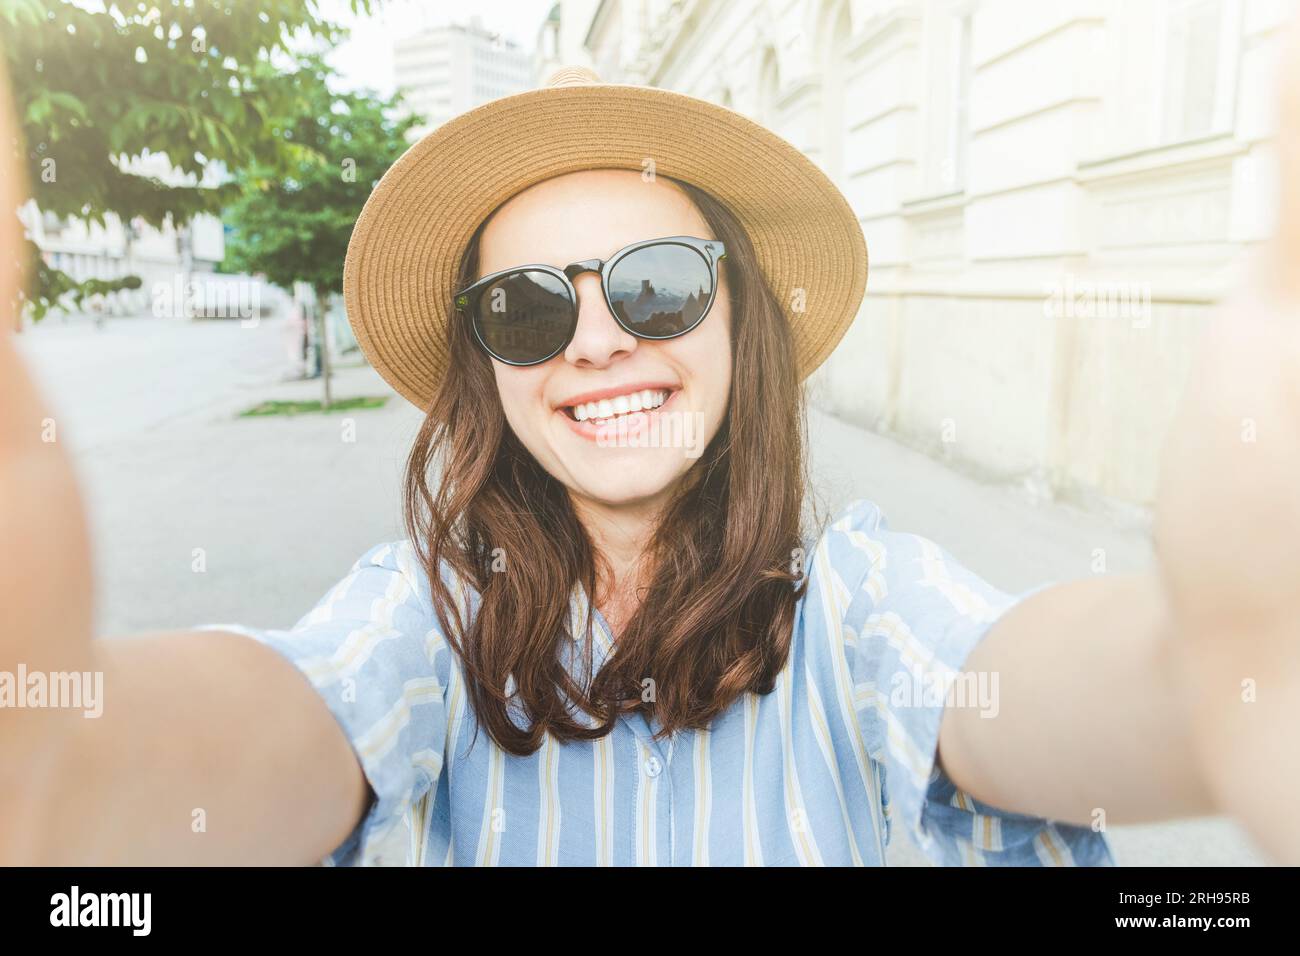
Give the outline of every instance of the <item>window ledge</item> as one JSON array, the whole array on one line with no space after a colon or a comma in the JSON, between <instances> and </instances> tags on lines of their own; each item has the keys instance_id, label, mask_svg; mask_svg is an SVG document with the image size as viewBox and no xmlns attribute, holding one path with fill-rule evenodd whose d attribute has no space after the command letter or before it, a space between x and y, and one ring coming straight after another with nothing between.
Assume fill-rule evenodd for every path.
<instances>
[{"instance_id":1,"label":"window ledge","mask_svg":"<svg viewBox=\"0 0 1300 956\"><path fill-rule=\"evenodd\" d=\"M1232 132L1225 131L1134 150L1082 160L1078 164L1079 179L1084 182L1155 169L1207 161L1228 159L1248 152L1249 144L1236 139Z\"/></svg>"}]
</instances>

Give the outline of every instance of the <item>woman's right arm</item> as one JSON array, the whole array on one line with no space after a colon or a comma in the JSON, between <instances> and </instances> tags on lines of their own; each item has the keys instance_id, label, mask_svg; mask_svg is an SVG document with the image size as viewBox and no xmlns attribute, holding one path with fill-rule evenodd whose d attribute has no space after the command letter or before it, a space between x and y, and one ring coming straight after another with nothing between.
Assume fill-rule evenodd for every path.
<instances>
[{"instance_id":1,"label":"woman's right arm","mask_svg":"<svg viewBox=\"0 0 1300 956\"><path fill-rule=\"evenodd\" d=\"M210 631L159 634L92 642L91 562L83 507L70 464L57 439L57 424L41 401L10 339L17 288L19 179L5 150L0 151L0 864L314 863L345 839L363 813L369 789L346 736L316 691L286 659L247 637ZM4 685L28 701L19 676L75 673L102 674L102 715L90 718L81 709L16 706L4 697ZM0 74L0 143L8 142L11 127L8 91Z\"/></svg>"},{"instance_id":2,"label":"woman's right arm","mask_svg":"<svg viewBox=\"0 0 1300 956\"><path fill-rule=\"evenodd\" d=\"M53 743L55 753L41 803L31 813L40 842L32 847L34 862L81 864L301 864L317 862L344 840L362 816L368 791L357 759L343 731L318 694L292 664L266 646L242 636L213 630L149 634L93 642L91 665L103 670L103 716L65 720Z\"/></svg>"},{"instance_id":3,"label":"woman's right arm","mask_svg":"<svg viewBox=\"0 0 1300 956\"><path fill-rule=\"evenodd\" d=\"M27 704L27 686L16 686L21 675L89 674L88 689L102 676L102 697L93 710L21 706L0 696L0 863L312 863L343 841L361 817L368 792L356 755L324 701L298 670L275 651L244 636L213 631L175 632L91 641L91 566L83 510L70 465L58 443L40 440L46 414L13 348L7 329L0 332L0 667L0 679ZM0 214L0 230L13 216Z\"/></svg>"},{"instance_id":4,"label":"woman's right arm","mask_svg":"<svg viewBox=\"0 0 1300 956\"><path fill-rule=\"evenodd\" d=\"M18 706L0 695L0 863L311 863L343 841L362 815L368 790L348 739L321 697L296 668L276 652L245 636L209 631L165 633L91 641L91 571L83 509L70 466L59 444L40 440L46 413L5 331L0 331L0 610L0 679L28 703L25 675L84 674L91 689L102 674L100 716L86 716L84 709Z\"/></svg>"}]
</instances>

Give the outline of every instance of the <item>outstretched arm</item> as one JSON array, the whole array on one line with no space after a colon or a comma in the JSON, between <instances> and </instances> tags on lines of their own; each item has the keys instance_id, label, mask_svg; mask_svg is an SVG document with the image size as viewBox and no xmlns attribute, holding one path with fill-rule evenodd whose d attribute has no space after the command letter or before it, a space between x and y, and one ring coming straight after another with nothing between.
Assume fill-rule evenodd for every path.
<instances>
[{"instance_id":1,"label":"outstretched arm","mask_svg":"<svg viewBox=\"0 0 1300 956\"><path fill-rule=\"evenodd\" d=\"M0 165L0 610L0 676L103 673L102 716L90 717L75 709L0 706L0 863L312 863L342 841L361 816L367 791L360 767L341 728L308 682L275 652L245 637L204 631L92 642L91 562L84 512L73 472L60 444L41 440L49 415L12 346L13 306L20 283L17 271L19 176L5 164ZM0 143L9 141L9 92L0 73Z\"/></svg>"},{"instance_id":2,"label":"outstretched arm","mask_svg":"<svg viewBox=\"0 0 1300 956\"><path fill-rule=\"evenodd\" d=\"M30 847L32 861L43 864L284 865L315 863L341 843L361 817L368 793L358 761L341 729L315 690L290 663L262 644L240 635L202 631L150 634L93 642L90 666L103 669L103 716L65 721L60 732L47 734L58 756L50 765L42 798L17 825L39 835L40 844Z\"/></svg>"},{"instance_id":3,"label":"outstretched arm","mask_svg":"<svg viewBox=\"0 0 1300 956\"><path fill-rule=\"evenodd\" d=\"M1300 864L1300 825L1289 802L1300 782L1300 750L1294 735L1300 720L1300 179L1300 25L1293 23L1282 71L1278 150L1281 198L1278 233L1248 291L1223 310L1204 339L1166 449L1155 517L1158 577L1090 580L1045 590L1025 601L1000 620L968 661L968 670L998 672L1001 710L996 720L953 708L945 714L940 739L941 759L954 782L988 803L1089 824L1100 809L1111 823L1212 812L1233 814L1275 857Z\"/></svg>"},{"instance_id":4,"label":"outstretched arm","mask_svg":"<svg viewBox=\"0 0 1300 956\"><path fill-rule=\"evenodd\" d=\"M1086 825L1137 822L1210 813L1215 809L1195 755L1190 723L1183 710L1162 590L1154 577L1113 575L1045 588L1005 614L969 656L964 671L997 676L997 711L948 707L942 723L939 748L941 762L955 784L976 798L1003 809Z\"/></svg>"}]
</instances>

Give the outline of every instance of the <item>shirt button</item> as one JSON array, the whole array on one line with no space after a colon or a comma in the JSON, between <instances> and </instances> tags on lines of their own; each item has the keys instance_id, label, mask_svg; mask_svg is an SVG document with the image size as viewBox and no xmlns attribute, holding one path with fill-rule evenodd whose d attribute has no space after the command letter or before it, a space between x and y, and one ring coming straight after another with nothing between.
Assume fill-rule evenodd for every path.
<instances>
[{"instance_id":1,"label":"shirt button","mask_svg":"<svg viewBox=\"0 0 1300 956\"><path fill-rule=\"evenodd\" d=\"M663 767L661 762L656 756L650 756L644 762L643 767L646 775L652 778L658 776L662 771Z\"/></svg>"}]
</instances>

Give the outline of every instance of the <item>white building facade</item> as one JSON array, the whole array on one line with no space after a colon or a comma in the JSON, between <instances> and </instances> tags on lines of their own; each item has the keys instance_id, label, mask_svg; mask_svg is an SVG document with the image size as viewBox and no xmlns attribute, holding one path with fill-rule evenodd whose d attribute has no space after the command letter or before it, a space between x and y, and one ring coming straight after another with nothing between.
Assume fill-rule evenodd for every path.
<instances>
[{"instance_id":1,"label":"white building facade","mask_svg":"<svg viewBox=\"0 0 1300 956\"><path fill-rule=\"evenodd\" d=\"M1187 374L1196 333L1239 275L1253 247L1272 232L1272 61L1284 21L1296 8L1289 0L583 0L562 4L541 32L552 48L539 66L583 62L611 81L647 83L713 100L763 122L806 152L836 181L858 213L869 245L870 273L864 308L843 343L811 383L814 402L849 420L875 428L981 474L1081 500L1147 505L1154 496L1159 448Z\"/></svg>"},{"instance_id":2,"label":"white building facade","mask_svg":"<svg viewBox=\"0 0 1300 956\"><path fill-rule=\"evenodd\" d=\"M158 229L139 219L127 223L114 214L107 214L103 225L74 218L65 220L49 212L43 212L32 199L19 212L28 236L39 247L44 264L61 271L79 283L91 279L111 280L135 274L143 281L140 288L95 296L83 305L90 311L113 316L135 316L156 312L156 303L162 299L157 290L190 283L192 274L211 274L225 255L224 226L218 217L200 213L178 228L170 220ZM177 172L163 154L148 154L132 160L124 169L133 174L152 177L171 185L196 185L195 178ZM210 185L220 178L219 172L213 172L205 183Z\"/></svg>"},{"instance_id":3,"label":"white building facade","mask_svg":"<svg viewBox=\"0 0 1300 956\"><path fill-rule=\"evenodd\" d=\"M421 124L410 133L413 141L449 119L490 100L526 90L534 86L534 61L531 53L483 28L479 17L473 17L468 25L457 24L428 28L394 41L394 79L411 114L419 118Z\"/></svg>"},{"instance_id":4,"label":"white building facade","mask_svg":"<svg viewBox=\"0 0 1300 956\"><path fill-rule=\"evenodd\" d=\"M194 273L212 273L224 256L223 224L218 218L201 214L179 230L169 225L159 230L140 222L125 225L116 216L109 216L104 227L75 219L64 221L49 213L42 214L33 203L22 218L29 223L28 234L36 243L46 264L63 272L79 283L91 279L110 280L132 275L142 278L141 288L99 295L85 304L89 309L113 316L134 316L151 312L158 287L188 282Z\"/></svg>"}]
</instances>

